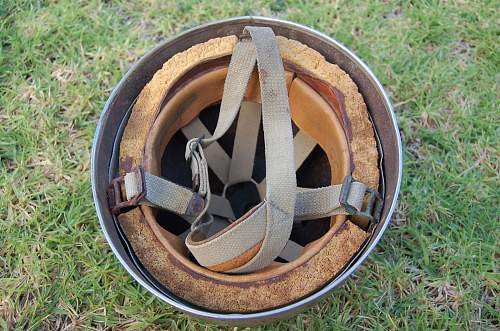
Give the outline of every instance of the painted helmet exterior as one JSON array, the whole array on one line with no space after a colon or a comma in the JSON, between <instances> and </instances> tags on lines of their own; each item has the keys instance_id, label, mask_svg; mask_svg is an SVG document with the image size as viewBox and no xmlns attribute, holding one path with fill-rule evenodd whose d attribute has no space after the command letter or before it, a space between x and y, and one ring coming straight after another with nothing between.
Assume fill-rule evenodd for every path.
<instances>
[{"instance_id":1,"label":"painted helmet exterior","mask_svg":"<svg viewBox=\"0 0 500 331\"><path fill-rule=\"evenodd\" d=\"M133 255L160 286L191 304L213 311L247 313L273 309L295 302L321 289L347 268L366 245L381 217L384 201L380 185L382 152L362 95L349 75L317 51L301 42L282 36L270 27L246 25L239 33L216 37L195 44L169 58L142 89L122 125L123 131L116 141L118 170L107 190L108 206Z\"/></svg>"}]
</instances>

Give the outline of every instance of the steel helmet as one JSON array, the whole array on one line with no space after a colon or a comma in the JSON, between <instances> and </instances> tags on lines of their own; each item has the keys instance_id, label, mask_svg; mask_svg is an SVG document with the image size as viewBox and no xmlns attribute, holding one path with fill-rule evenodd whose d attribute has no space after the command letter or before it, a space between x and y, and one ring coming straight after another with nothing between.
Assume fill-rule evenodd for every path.
<instances>
[{"instance_id":1,"label":"steel helmet","mask_svg":"<svg viewBox=\"0 0 500 331\"><path fill-rule=\"evenodd\" d=\"M112 179L107 192L109 209L115 216L125 241L146 272L171 293L194 305L215 311L245 313L272 309L292 303L319 290L341 273L364 247L381 217L384 200L380 191L381 173L379 163L383 155L362 95L349 75L318 52L298 41L275 34L271 27L247 25L239 33L217 37L193 45L169 58L144 87L134 102L129 115L123 120L121 136L116 140L118 171Z\"/></svg>"}]
</instances>

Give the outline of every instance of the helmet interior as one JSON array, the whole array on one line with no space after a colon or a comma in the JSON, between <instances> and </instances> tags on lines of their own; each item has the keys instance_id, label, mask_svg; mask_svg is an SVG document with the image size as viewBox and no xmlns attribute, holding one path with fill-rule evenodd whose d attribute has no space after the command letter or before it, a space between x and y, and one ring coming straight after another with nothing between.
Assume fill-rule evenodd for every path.
<instances>
[{"instance_id":1,"label":"helmet interior","mask_svg":"<svg viewBox=\"0 0 500 331\"><path fill-rule=\"evenodd\" d=\"M191 69L179 78L162 103L161 110L149 134L145 148L144 166L145 170L187 187L192 186L190 169L184 158L185 147L188 139L181 129L195 121L202 124L209 133L213 133L217 122L220 103L229 61L229 56L205 62ZM297 186L313 188L342 183L343 178L351 172L352 166L349 144L349 127L343 107L343 95L333 87L285 61L286 77L289 94L289 101L293 124L294 136L304 134L316 143L297 168ZM237 281L242 278L246 281L268 278L284 273L305 262L322 248L345 221L346 217L341 215L307 221L299 222L294 225L290 240L304 247L301 254L288 261L278 257L270 266L248 275L230 275L214 272L199 266L184 245L183 234L189 230L190 224L181 217L163 210L156 210L147 206L141 206L147 221L164 246L182 262L186 267L202 273L210 273L212 277ZM262 200L262 184L265 178L265 160L263 132L260 125L251 181L228 186L211 169L209 174L212 193L225 196L230 202L236 219ZM231 157L235 136L237 121L234 122L230 130L217 142L228 157ZM255 71L248 85L245 101L260 103L260 88L257 74ZM211 152L207 149L206 154Z\"/></svg>"}]
</instances>

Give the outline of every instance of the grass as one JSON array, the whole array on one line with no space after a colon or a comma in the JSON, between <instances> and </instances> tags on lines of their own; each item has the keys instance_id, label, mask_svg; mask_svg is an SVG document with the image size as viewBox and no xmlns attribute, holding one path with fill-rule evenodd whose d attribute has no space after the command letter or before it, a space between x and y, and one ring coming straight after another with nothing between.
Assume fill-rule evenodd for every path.
<instances>
[{"instance_id":1,"label":"grass","mask_svg":"<svg viewBox=\"0 0 500 331\"><path fill-rule=\"evenodd\" d=\"M499 275L498 271L499 205L499 138L500 134L499 87L500 78L499 35L499 3L495 1L339 1L267 0L237 1L95 1L0 1L0 327L7 329L52 330L71 329L134 329L211 330L216 328L181 314L155 299L132 280L113 255L101 233L93 207L89 178L90 149L94 130L101 110L113 87L134 61L159 42L200 23L237 15L257 14L282 18L302 23L329 34L353 50L370 65L389 93L394 103L405 145L405 172L399 208L381 244L359 271L317 306L289 320L262 327L266 330L379 329L410 329L491 330L499 328Z\"/></svg>"}]
</instances>

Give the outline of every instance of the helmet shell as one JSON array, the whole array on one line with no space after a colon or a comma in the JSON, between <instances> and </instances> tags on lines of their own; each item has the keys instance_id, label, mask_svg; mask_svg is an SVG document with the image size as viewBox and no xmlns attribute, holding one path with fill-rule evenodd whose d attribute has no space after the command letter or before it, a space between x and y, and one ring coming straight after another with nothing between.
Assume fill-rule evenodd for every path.
<instances>
[{"instance_id":1,"label":"helmet shell","mask_svg":"<svg viewBox=\"0 0 500 331\"><path fill-rule=\"evenodd\" d=\"M223 324L246 325L258 324L288 317L301 311L316 302L352 274L374 249L389 223L397 202L402 174L402 152L400 135L393 109L388 97L379 82L367 66L349 50L331 38L307 27L285 21L260 17L239 17L203 25L187 31L163 43L140 59L121 80L113 91L105 106L96 129L92 153L91 176L94 201L104 234L113 251L127 271L143 286L157 297L178 309L196 317ZM374 230L373 235L365 247L342 273L317 292L298 301L282 307L259 312L234 314L212 312L186 302L170 293L153 279L131 254L126 242L122 240L114 218L109 210L106 192L109 183L117 174L117 151L123 130L134 101L146 84L170 57L189 48L193 45L218 37L239 34L246 25L269 26L279 35L302 42L325 56L326 60L337 65L351 76L363 96L375 130L381 155L381 185L384 195L385 201L381 219Z\"/></svg>"}]
</instances>

